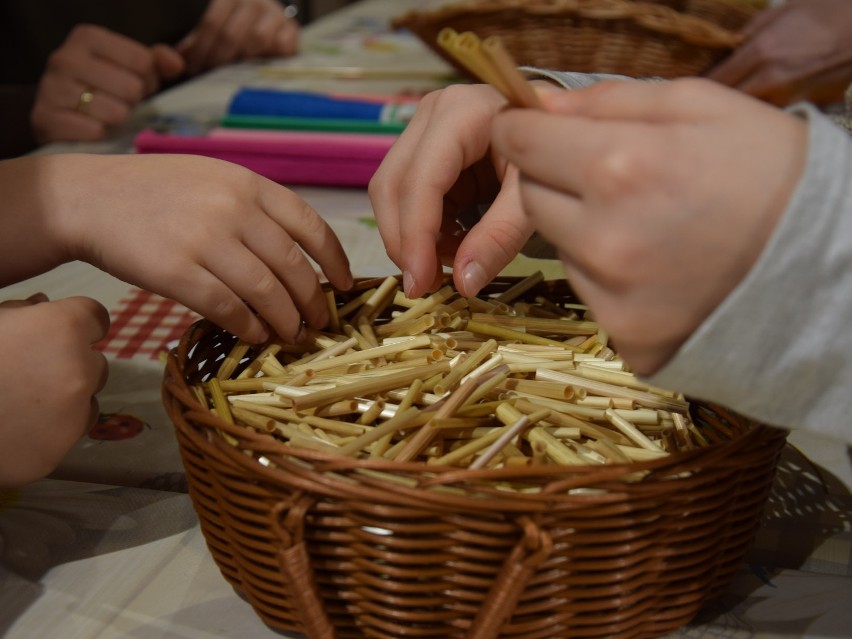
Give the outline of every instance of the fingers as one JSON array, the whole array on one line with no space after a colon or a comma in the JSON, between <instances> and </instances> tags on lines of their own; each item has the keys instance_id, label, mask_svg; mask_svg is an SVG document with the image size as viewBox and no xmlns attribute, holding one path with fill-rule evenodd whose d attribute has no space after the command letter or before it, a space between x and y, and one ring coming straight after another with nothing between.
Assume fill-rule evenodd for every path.
<instances>
[{"instance_id":1,"label":"fingers","mask_svg":"<svg viewBox=\"0 0 852 639\"><path fill-rule=\"evenodd\" d=\"M321 216L306 202L294 193L266 181L263 186L270 187L262 189L259 199L261 207L321 268L332 285L341 290L346 290L352 286L352 277L347 256L337 236ZM282 276L287 274L279 270Z\"/></svg>"},{"instance_id":2,"label":"fingers","mask_svg":"<svg viewBox=\"0 0 852 639\"><path fill-rule=\"evenodd\" d=\"M735 50L732 54L705 74L706 77L720 83L733 88L738 88L756 71L760 64L759 58L745 50ZM742 47L745 48L748 46L746 42Z\"/></svg>"},{"instance_id":3,"label":"fingers","mask_svg":"<svg viewBox=\"0 0 852 639\"><path fill-rule=\"evenodd\" d=\"M525 178L547 185L580 198L584 191L593 191L605 194L611 189L620 192L629 187L629 182L641 182L643 170L634 146L627 144L629 137L633 137L635 129L646 125L594 120L582 117L570 117L527 110L513 110L496 117L493 138L495 149L511 163L519 168Z\"/></svg>"},{"instance_id":4,"label":"fingers","mask_svg":"<svg viewBox=\"0 0 852 639\"><path fill-rule=\"evenodd\" d=\"M92 140L102 138L107 128L124 122L135 105L159 88L159 77L154 65L152 52L146 47L128 38L93 25L79 25L71 33L61 47L51 55L39 85L31 119L40 141L47 142L58 140Z\"/></svg>"},{"instance_id":5,"label":"fingers","mask_svg":"<svg viewBox=\"0 0 852 639\"><path fill-rule=\"evenodd\" d=\"M151 47L151 52L153 56L155 68L159 77L170 79L178 77L185 71L186 63L182 56L176 50L170 46L161 44L156 44Z\"/></svg>"},{"instance_id":6,"label":"fingers","mask_svg":"<svg viewBox=\"0 0 852 639\"><path fill-rule=\"evenodd\" d=\"M78 334L90 344L94 344L105 337L110 325L109 314L105 307L93 299L85 297L72 297L52 302L55 308L62 308L66 316L66 320Z\"/></svg>"},{"instance_id":7,"label":"fingers","mask_svg":"<svg viewBox=\"0 0 852 639\"><path fill-rule=\"evenodd\" d=\"M211 35L216 47L210 46L208 52L209 66L214 67L231 62L238 59L240 53L248 46L252 46L246 40L252 35L251 31L261 12L258 6L250 2L241 2L234 6L231 12L220 24L218 29Z\"/></svg>"},{"instance_id":8,"label":"fingers","mask_svg":"<svg viewBox=\"0 0 852 639\"><path fill-rule=\"evenodd\" d=\"M604 120L618 119L651 122L663 122L705 120L709 118L717 118L749 99L732 90L721 90L714 82L698 78L683 78L671 81L655 82L625 81L605 81L585 89L545 93L541 97L547 111L555 113Z\"/></svg>"},{"instance_id":9,"label":"fingers","mask_svg":"<svg viewBox=\"0 0 852 639\"><path fill-rule=\"evenodd\" d=\"M278 188L261 192L261 206L277 224L268 228L247 228L243 240L251 253L259 257L266 271L266 278L255 277L247 282L226 282L235 291L250 291L245 300L286 340L293 341L297 338L301 319L311 328L320 328L328 322L328 310L315 269L308 256L318 264L334 286L345 291L352 285L352 279L347 259L339 241L325 221L306 203L292 193L283 198Z\"/></svg>"},{"instance_id":10,"label":"fingers","mask_svg":"<svg viewBox=\"0 0 852 639\"><path fill-rule=\"evenodd\" d=\"M472 87L452 87L426 96L406 130L388 154L371 182L369 190L377 221L389 256L402 269L404 286L407 296L418 297L429 291L441 275L441 266L436 248L441 244L445 217L483 202L490 202L499 187L489 154L491 119L506 101L496 91L486 86ZM447 195L451 193L455 210L446 210Z\"/></svg>"},{"instance_id":11,"label":"fingers","mask_svg":"<svg viewBox=\"0 0 852 639\"><path fill-rule=\"evenodd\" d=\"M271 0L212 0L199 24L176 48L186 58L188 71L194 74L201 71L248 57L261 56L291 55L295 50L298 38L298 24L288 17L280 4Z\"/></svg>"},{"instance_id":12,"label":"fingers","mask_svg":"<svg viewBox=\"0 0 852 639\"><path fill-rule=\"evenodd\" d=\"M5 355L16 366L0 374L5 399L0 404L0 485L19 485L48 475L98 417L98 404L94 397L105 385L107 378L107 359L91 346L105 335L108 325L108 315L101 305L89 298L75 297L52 302L35 303L16 307L0 306L0 340Z\"/></svg>"},{"instance_id":13,"label":"fingers","mask_svg":"<svg viewBox=\"0 0 852 639\"><path fill-rule=\"evenodd\" d=\"M353 284L348 262L340 242L326 222L302 199L280 186L266 181L259 181L258 215L249 215L235 233L238 242L227 241L227 250L208 251L197 261L181 268L184 273L179 281L174 282L175 292L170 294L223 328L252 344L268 340L269 332L259 316L283 339L291 343L298 340L303 322L314 328L320 328L328 322L328 308L312 259L318 264L333 285L343 291ZM212 241L217 246L224 246L221 239Z\"/></svg>"},{"instance_id":14,"label":"fingers","mask_svg":"<svg viewBox=\"0 0 852 639\"><path fill-rule=\"evenodd\" d=\"M474 296L514 259L533 232L532 222L524 213L520 197L517 171L513 169L504 180L500 193L479 222L473 226L458 248L453 266L453 276L456 287L463 296Z\"/></svg>"},{"instance_id":15,"label":"fingers","mask_svg":"<svg viewBox=\"0 0 852 639\"><path fill-rule=\"evenodd\" d=\"M136 103L156 90L160 84L153 65L152 53L149 48L129 38L92 25L83 25L75 28L63 47L86 56L85 60L72 56L65 60L59 55L59 66L72 72L77 80L91 87L108 93L119 99L128 100Z\"/></svg>"}]
</instances>

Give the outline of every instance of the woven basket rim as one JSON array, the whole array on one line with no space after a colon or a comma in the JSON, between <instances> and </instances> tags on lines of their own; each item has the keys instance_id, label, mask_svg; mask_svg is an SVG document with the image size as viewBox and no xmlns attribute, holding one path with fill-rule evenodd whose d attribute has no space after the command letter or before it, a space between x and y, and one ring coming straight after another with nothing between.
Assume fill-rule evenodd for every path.
<instances>
[{"instance_id":1,"label":"woven basket rim","mask_svg":"<svg viewBox=\"0 0 852 639\"><path fill-rule=\"evenodd\" d=\"M450 22L454 18L475 13L482 17L484 25L489 17L512 10L531 17L551 18L557 15L573 15L605 21L631 21L649 30L676 37L690 43L709 48L731 49L743 42L744 36L697 16L681 13L669 7L658 4L628 0L538 0L532 3L521 0L468 0L425 10L411 10L393 19L391 23L394 28L408 28L415 32L426 27Z\"/></svg>"}]
</instances>

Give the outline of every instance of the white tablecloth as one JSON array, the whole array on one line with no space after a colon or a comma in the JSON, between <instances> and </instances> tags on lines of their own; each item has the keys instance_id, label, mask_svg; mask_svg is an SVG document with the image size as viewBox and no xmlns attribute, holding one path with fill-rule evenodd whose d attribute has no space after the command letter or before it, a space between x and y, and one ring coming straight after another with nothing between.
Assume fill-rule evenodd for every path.
<instances>
[{"instance_id":1,"label":"white tablecloth","mask_svg":"<svg viewBox=\"0 0 852 639\"><path fill-rule=\"evenodd\" d=\"M189 498L173 430L160 401L162 357L178 328L194 318L189 311L131 287L85 264L71 263L39 277L0 290L0 299L22 298L41 290L53 297L88 294L107 306L120 329L104 346L111 363L110 381L99 397L105 423L78 444L53 477L18 490L0 490L0 636L9 639L61 639L264 637L283 636L268 629L222 578L206 548ZM724 599L675 636L697 638L852 637L852 468L845 446L795 434L781 467L774 495L749 563ZM414 0L364 0L309 27L303 37L303 54L294 59L237 65L221 69L160 95L138 110L132 122L105 142L92 145L54 145L41 152L87 151L113 153L130 151L133 134L155 118L174 115L205 121L219 117L236 88L247 85L386 92L427 90L443 83L448 68L411 36L388 33L387 18L419 3ZM357 277L386 275L397 270L384 253L365 190L294 187L296 191L324 215L341 238ZM409 79L374 77L354 82L319 73L311 79L302 71L342 66L412 70ZM519 258L506 273L520 274L541 268L558 277L559 265ZM140 317L155 325L139 335Z\"/></svg>"}]
</instances>

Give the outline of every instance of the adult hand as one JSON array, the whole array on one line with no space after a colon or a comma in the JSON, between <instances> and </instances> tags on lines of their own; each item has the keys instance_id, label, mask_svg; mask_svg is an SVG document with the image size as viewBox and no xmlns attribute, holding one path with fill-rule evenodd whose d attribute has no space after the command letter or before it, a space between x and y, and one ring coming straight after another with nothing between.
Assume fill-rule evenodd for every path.
<instances>
[{"instance_id":1,"label":"adult hand","mask_svg":"<svg viewBox=\"0 0 852 639\"><path fill-rule=\"evenodd\" d=\"M0 385L3 389L0 405L0 486L17 486L42 478L51 472L76 442L96 421L99 411L95 394L104 387L107 376L106 358L91 346L104 337L109 325L108 313L100 304L88 298L75 297L49 303L43 295L25 300L0 303L0 343L8 365L0 368Z\"/></svg>"},{"instance_id":2,"label":"adult hand","mask_svg":"<svg viewBox=\"0 0 852 639\"><path fill-rule=\"evenodd\" d=\"M495 118L494 148L520 169L523 206L538 231L557 248L570 282L612 338L621 355L640 373L653 374L748 273L769 239L803 170L807 141L806 125L796 117L708 81L692 79L664 83L608 82L587 89L544 96L547 111L511 110Z\"/></svg>"},{"instance_id":3,"label":"adult hand","mask_svg":"<svg viewBox=\"0 0 852 639\"><path fill-rule=\"evenodd\" d=\"M852 81L852 50L849 45L852 40L852 4L847 0L788 0L782 4L759 13L745 28L746 41L727 58L707 73L707 77L777 105L786 105L802 99L822 104L841 102L845 89Z\"/></svg>"},{"instance_id":4,"label":"adult hand","mask_svg":"<svg viewBox=\"0 0 852 639\"><path fill-rule=\"evenodd\" d=\"M184 61L174 49L165 45L145 46L131 39L98 26L82 24L75 27L58 50L51 54L37 90L36 100L31 115L31 122L38 140L43 144L55 141L88 141L102 139L109 128L125 121L138 103L158 90L163 79L176 77L184 71Z\"/></svg>"},{"instance_id":5,"label":"adult hand","mask_svg":"<svg viewBox=\"0 0 852 639\"><path fill-rule=\"evenodd\" d=\"M532 233L530 221L521 212L516 175L503 159L490 152L490 138L493 119L506 104L506 100L488 85L456 85L429 94L422 99L413 118L385 158L369 185L369 193L380 232L389 256L402 271L405 293L415 298L435 288L442 279L442 265L452 266L456 288L464 295L473 296L513 259ZM489 207L478 224L479 207Z\"/></svg>"},{"instance_id":6,"label":"adult hand","mask_svg":"<svg viewBox=\"0 0 852 639\"><path fill-rule=\"evenodd\" d=\"M198 25L177 45L177 49L186 59L189 72L194 73L251 57L283 57L293 55L298 49L299 24L287 15L284 6L275 0L212 0Z\"/></svg>"},{"instance_id":7,"label":"adult hand","mask_svg":"<svg viewBox=\"0 0 852 639\"><path fill-rule=\"evenodd\" d=\"M36 158L48 166L41 171L52 179L34 186L50 216L46 231L59 238L57 245L71 247L66 258L84 260L121 279L180 302L247 341L257 343L268 339L268 330L257 316L262 317L284 340L296 341L302 321L317 329L328 322L327 304L309 255L337 288L346 289L353 282L342 246L330 227L307 203L291 191L244 168L230 163L196 156L127 156L67 155Z\"/></svg>"}]
</instances>

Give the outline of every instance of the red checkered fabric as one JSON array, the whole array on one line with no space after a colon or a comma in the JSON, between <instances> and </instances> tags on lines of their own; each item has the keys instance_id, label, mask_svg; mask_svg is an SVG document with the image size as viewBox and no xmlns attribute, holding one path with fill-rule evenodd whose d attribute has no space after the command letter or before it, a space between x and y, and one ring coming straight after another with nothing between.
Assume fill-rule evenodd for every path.
<instances>
[{"instance_id":1,"label":"red checkered fabric","mask_svg":"<svg viewBox=\"0 0 852 639\"><path fill-rule=\"evenodd\" d=\"M134 287L121 302L118 308L111 311L111 325L107 336L95 346L103 353L119 359L128 359L141 356L156 360L171 348L191 324L198 319L199 315L174 301Z\"/></svg>"}]
</instances>

